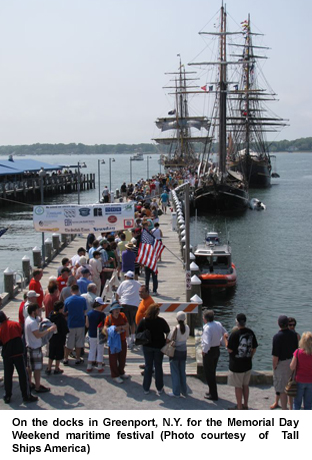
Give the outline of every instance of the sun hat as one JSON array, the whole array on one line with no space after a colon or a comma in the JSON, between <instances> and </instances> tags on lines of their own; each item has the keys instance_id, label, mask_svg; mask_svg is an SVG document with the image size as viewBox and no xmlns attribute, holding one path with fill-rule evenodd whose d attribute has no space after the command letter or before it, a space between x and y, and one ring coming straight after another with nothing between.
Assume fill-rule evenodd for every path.
<instances>
[{"instance_id":1,"label":"sun hat","mask_svg":"<svg viewBox=\"0 0 312 460\"><path fill-rule=\"evenodd\" d=\"M124 246L126 247L124 248L129 249L133 249L134 248L134 244L130 242Z\"/></svg>"},{"instance_id":2,"label":"sun hat","mask_svg":"<svg viewBox=\"0 0 312 460\"><path fill-rule=\"evenodd\" d=\"M123 308L119 303L118 301L113 301L111 305L110 306L110 310L108 311L112 312L112 311L117 309L121 309Z\"/></svg>"},{"instance_id":3,"label":"sun hat","mask_svg":"<svg viewBox=\"0 0 312 460\"><path fill-rule=\"evenodd\" d=\"M129 271L126 272L125 275L128 279L129 278L133 279L134 277L134 272L129 270Z\"/></svg>"},{"instance_id":4,"label":"sun hat","mask_svg":"<svg viewBox=\"0 0 312 460\"><path fill-rule=\"evenodd\" d=\"M38 294L33 290L31 290L27 292L27 297L40 297L40 294Z\"/></svg>"}]
</instances>

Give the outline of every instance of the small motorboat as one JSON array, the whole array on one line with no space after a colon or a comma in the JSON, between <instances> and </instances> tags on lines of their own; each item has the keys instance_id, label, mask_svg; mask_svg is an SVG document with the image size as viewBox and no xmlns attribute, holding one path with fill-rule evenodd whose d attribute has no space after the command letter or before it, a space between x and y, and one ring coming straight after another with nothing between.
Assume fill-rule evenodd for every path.
<instances>
[{"instance_id":1,"label":"small motorboat","mask_svg":"<svg viewBox=\"0 0 312 460\"><path fill-rule=\"evenodd\" d=\"M216 232L208 232L206 236L204 244L199 244L195 250L194 254L195 256L195 262L199 268L199 277L202 282L201 289L218 289L216 290L233 288L236 284L237 275L235 266L232 262L231 257L231 247L227 244L221 244L218 233Z\"/></svg>"},{"instance_id":2,"label":"small motorboat","mask_svg":"<svg viewBox=\"0 0 312 460\"><path fill-rule=\"evenodd\" d=\"M258 199L256 198L254 198L250 200L250 209L254 210L261 211L266 209L266 205Z\"/></svg>"}]
</instances>

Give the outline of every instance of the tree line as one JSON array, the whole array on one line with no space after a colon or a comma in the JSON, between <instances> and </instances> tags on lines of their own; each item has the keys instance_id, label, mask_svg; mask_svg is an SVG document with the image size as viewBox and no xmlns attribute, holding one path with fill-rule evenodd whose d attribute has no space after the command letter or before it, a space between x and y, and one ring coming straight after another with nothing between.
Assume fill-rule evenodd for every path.
<instances>
[{"instance_id":1,"label":"tree line","mask_svg":"<svg viewBox=\"0 0 312 460\"><path fill-rule=\"evenodd\" d=\"M132 154L140 152L147 154L158 154L163 153L165 154L169 152L169 147L147 143L135 144L104 144L86 145L81 143L57 144L39 144L11 146L0 146L0 155L32 155L36 154L41 155L55 155L59 154L66 155L93 154L101 155L102 154ZM270 153L288 151L293 152L300 151L312 152L312 137L307 138L302 138L290 141L285 140L267 143ZM200 145L196 145L194 149L200 153ZM218 146L215 143L214 147Z\"/></svg>"}]
</instances>

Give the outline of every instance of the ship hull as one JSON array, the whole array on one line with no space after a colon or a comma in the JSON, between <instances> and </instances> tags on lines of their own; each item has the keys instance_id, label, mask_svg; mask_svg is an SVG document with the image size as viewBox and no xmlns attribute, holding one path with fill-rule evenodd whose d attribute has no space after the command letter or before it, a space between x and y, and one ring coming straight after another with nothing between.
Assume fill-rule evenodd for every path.
<instances>
[{"instance_id":1,"label":"ship hull","mask_svg":"<svg viewBox=\"0 0 312 460\"><path fill-rule=\"evenodd\" d=\"M196 190L194 196L194 207L199 212L204 214L220 212L221 213L243 212L247 209L249 200L248 194L244 189L240 189L227 184L216 184L204 186Z\"/></svg>"},{"instance_id":2,"label":"ship hull","mask_svg":"<svg viewBox=\"0 0 312 460\"><path fill-rule=\"evenodd\" d=\"M244 174L250 188L266 188L271 186L271 165L270 161L265 159L261 160L251 158L247 161L244 159L230 164L230 167L232 170L236 170Z\"/></svg>"}]
</instances>

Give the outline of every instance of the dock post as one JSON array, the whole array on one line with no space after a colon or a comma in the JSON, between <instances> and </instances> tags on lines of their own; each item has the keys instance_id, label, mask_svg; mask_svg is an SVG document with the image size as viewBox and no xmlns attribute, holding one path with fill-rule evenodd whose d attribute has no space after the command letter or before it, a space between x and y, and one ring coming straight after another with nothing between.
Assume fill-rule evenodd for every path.
<instances>
[{"instance_id":1,"label":"dock post","mask_svg":"<svg viewBox=\"0 0 312 460\"><path fill-rule=\"evenodd\" d=\"M34 247L32 251L33 253L33 263L35 267L41 268L42 264L41 253L41 249L36 246L37 247Z\"/></svg>"},{"instance_id":2,"label":"dock post","mask_svg":"<svg viewBox=\"0 0 312 460\"><path fill-rule=\"evenodd\" d=\"M55 233L53 233L52 236L52 243L53 249L56 253L57 254L59 253L60 247L60 243L59 234Z\"/></svg>"},{"instance_id":3,"label":"dock post","mask_svg":"<svg viewBox=\"0 0 312 460\"><path fill-rule=\"evenodd\" d=\"M52 240L49 238L47 238L44 243L46 256L47 258L47 262L50 262L52 259Z\"/></svg>"},{"instance_id":4,"label":"dock post","mask_svg":"<svg viewBox=\"0 0 312 460\"><path fill-rule=\"evenodd\" d=\"M29 257L25 255L22 259L22 270L26 283L28 284L30 280L31 276L30 262L30 258Z\"/></svg>"},{"instance_id":5,"label":"dock post","mask_svg":"<svg viewBox=\"0 0 312 460\"><path fill-rule=\"evenodd\" d=\"M65 234L61 234L61 241L62 245L66 245L67 243L67 235Z\"/></svg>"},{"instance_id":6,"label":"dock post","mask_svg":"<svg viewBox=\"0 0 312 460\"><path fill-rule=\"evenodd\" d=\"M14 271L7 267L4 271L4 291L8 293L10 298L13 298L14 296Z\"/></svg>"}]
</instances>

